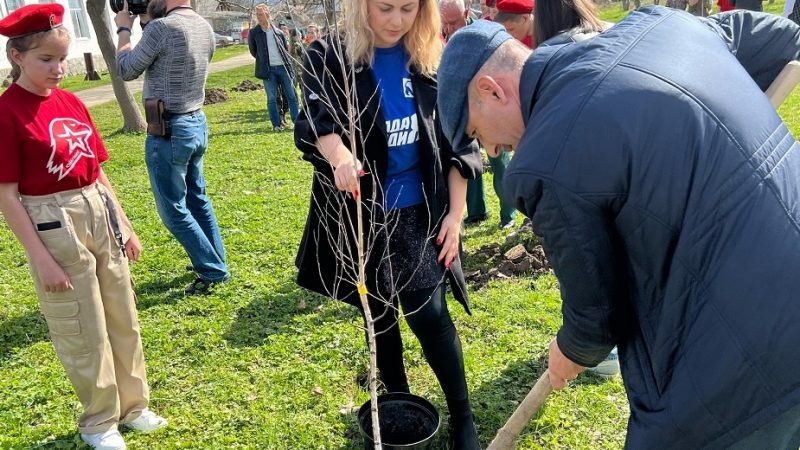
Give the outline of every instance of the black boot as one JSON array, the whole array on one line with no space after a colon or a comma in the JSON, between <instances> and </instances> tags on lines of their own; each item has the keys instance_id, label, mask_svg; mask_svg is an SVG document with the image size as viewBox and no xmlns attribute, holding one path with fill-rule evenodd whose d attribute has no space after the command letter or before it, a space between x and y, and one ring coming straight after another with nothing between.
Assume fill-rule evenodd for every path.
<instances>
[{"instance_id":1,"label":"black boot","mask_svg":"<svg viewBox=\"0 0 800 450\"><path fill-rule=\"evenodd\" d=\"M451 416L448 429L449 433L449 448L453 450L481 450L480 443L478 439L477 432L471 412L467 417L455 418Z\"/></svg>"}]
</instances>

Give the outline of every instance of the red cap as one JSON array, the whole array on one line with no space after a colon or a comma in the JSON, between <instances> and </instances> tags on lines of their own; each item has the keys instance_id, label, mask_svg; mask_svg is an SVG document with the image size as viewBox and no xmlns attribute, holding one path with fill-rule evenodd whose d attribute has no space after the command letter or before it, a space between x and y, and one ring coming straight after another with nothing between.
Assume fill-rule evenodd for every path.
<instances>
[{"instance_id":1,"label":"red cap","mask_svg":"<svg viewBox=\"0 0 800 450\"><path fill-rule=\"evenodd\" d=\"M533 12L534 6L534 0L497 0L496 6L499 12L509 13L516 14L529 14Z\"/></svg>"},{"instance_id":2,"label":"red cap","mask_svg":"<svg viewBox=\"0 0 800 450\"><path fill-rule=\"evenodd\" d=\"M50 3L48 4L33 4L24 6L17 9L0 21L0 35L6 36L10 39L18 38L27 35L56 28L61 26L63 21L64 7L56 3Z\"/></svg>"}]
</instances>

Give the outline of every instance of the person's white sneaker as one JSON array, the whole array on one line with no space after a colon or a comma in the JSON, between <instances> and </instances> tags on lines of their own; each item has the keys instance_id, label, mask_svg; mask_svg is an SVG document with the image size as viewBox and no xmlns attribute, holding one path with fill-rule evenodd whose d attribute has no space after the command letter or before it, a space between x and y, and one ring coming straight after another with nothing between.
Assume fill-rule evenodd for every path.
<instances>
[{"instance_id":1,"label":"person's white sneaker","mask_svg":"<svg viewBox=\"0 0 800 450\"><path fill-rule=\"evenodd\" d=\"M122 426L129 429L140 432L147 433L153 432L162 428L166 427L168 423L166 419L157 415L153 412L146 408L142 411L140 416L130 422L123 424Z\"/></svg>"},{"instance_id":2,"label":"person's white sneaker","mask_svg":"<svg viewBox=\"0 0 800 450\"><path fill-rule=\"evenodd\" d=\"M81 439L88 445L97 450L126 450L127 448L125 443L120 433L115 428L102 433L87 434L81 433L80 435Z\"/></svg>"},{"instance_id":3,"label":"person's white sneaker","mask_svg":"<svg viewBox=\"0 0 800 450\"><path fill-rule=\"evenodd\" d=\"M617 347L614 347L605 360L598 364L597 366L588 368L587 370L605 379L609 379L614 377L620 373L620 368L618 356Z\"/></svg>"}]
</instances>

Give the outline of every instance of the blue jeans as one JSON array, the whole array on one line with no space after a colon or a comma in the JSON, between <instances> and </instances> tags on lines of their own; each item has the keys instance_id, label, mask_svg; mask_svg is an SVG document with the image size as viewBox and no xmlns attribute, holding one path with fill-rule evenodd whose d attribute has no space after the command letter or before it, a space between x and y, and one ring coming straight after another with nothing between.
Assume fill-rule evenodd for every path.
<instances>
[{"instance_id":1,"label":"blue jeans","mask_svg":"<svg viewBox=\"0 0 800 450\"><path fill-rule=\"evenodd\" d=\"M224 247L215 215L210 200L206 194L206 187L203 172L203 158L208 145L208 132L206 118L202 110L195 113L173 117L171 121L171 138L166 138L150 135L146 139L146 163L158 213L167 229L172 233L185 249L198 276L207 281L221 281L229 278Z\"/></svg>"},{"instance_id":2,"label":"blue jeans","mask_svg":"<svg viewBox=\"0 0 800 450\"><path fill-rule=\"evenodd\" d=\"M267 104L270 120L274 127L280 127L281 123L278 110L277 101L278 92L277 91L277 84L280 83L289 102L290 114L292 122L295 122L299 111L298 102L291 77L290 78L285 66L270 66L269 77L263 80L267 98Z\"/></svg>"}]
</instances>

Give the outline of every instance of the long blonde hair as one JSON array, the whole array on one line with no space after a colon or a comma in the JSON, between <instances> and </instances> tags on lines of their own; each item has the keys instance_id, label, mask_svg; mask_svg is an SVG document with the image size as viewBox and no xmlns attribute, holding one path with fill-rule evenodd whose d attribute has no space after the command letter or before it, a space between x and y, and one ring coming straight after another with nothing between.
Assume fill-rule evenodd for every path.
<instances>
[{"instance_id":1,"label":"long blonde hair","mask_svg":"<svg viewBox=\"0 0 800 450\"><path fill-rule=\"evenodd\" d=\"M411 28L403 37L404 45L410 57L409 64L417 69L422 75L431 76L435 74L441 57L443 46L441 39L441 20L439 14L438 6L434 0L419 0L419 7L417 16ZM355 64L363 64L370 65L374 57L374 46L375 36L373 30L369 27L368 8L368 0L345 0L343 4L343 16L342 27L344 31L348 59Z\"/></svg>"}]
</instances>

